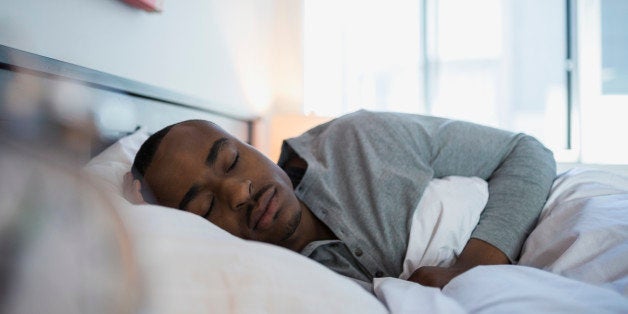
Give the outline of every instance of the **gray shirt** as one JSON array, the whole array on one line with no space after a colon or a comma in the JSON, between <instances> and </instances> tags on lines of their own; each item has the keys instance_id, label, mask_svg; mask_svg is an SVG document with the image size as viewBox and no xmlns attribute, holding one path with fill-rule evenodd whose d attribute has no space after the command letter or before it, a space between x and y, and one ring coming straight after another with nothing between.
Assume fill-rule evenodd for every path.
<instances>
[{"instance_id":1,"label":"gray shirt","mask_svg":"<svg viewBox=\"0 0 628 314\"><path fill-rule=\"evenodd\" d=\"M411 225L411 219L424 190L431 179L452 175L481 177L489 182L489 200L471 237L488 242L503 251L512 262L517 259L524 241L533 227L545 201L555 174L555 162L551 152L532 137L470 123L439 118L398 113L380 113L358 111L316 127L298 137L285 140L279 162L282 168L295 153L307 162L307 169L295 191L297 197L309 207L311 211L332 230L339 240L316 241L307 245L301 253L325 265L336 272L363 282L364 287L370 287L373 278L387 276L398 277L402 271Z\"/></svg>"}]
</instances>

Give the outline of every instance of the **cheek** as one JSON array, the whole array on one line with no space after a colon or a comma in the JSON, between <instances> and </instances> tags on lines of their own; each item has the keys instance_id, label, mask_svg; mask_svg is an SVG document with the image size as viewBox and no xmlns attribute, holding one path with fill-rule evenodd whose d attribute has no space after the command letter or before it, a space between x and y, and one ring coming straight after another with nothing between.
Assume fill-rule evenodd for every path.
<instances>
[{"instance_id":1,"label":"cheek","mask_svg":"<svg viewBox=\"0 0 628 314\"><path fill-rule=\"evenodd\" d=\"M247 165L247 170L261 175L274 177L275 181L281 179L282 181L289 180L285 173L278 165L261 153L256 152L249 155L250 159L246 161Z\"/></svg>"},{"instance_id":2,"label":"cheek","mask_svg":"<svg viewBox=\"0 0 628 314\"><path fill-rule=\"evenodd\" d=\"M291 190L293 189L292 184L287 174L277 165L271 162L270 164L267 164L267 169L270 176L272 176L273 180L288 189Z\"/></svg>"},{"instance_id":3,"label":"cheek","mask_svg":"<svg viewBox=\"0 0 628 314\"><path fill-rule=\"evenodd\" d=\"M224 230L237 237L246 239L247 237L241 224L239 220L235 217L217 214L212 217L208 220L220 228Z\"/></svg>"}]
</instances>

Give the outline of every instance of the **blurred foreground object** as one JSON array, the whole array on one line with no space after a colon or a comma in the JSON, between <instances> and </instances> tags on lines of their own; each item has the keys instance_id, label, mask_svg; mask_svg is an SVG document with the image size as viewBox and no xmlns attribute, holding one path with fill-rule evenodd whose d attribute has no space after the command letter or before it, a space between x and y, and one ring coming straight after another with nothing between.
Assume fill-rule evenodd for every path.
<instances>
[{"instance_id":1,"label":"blurred foreground object","mask_svg":"<svg viewBox=\"0 0 628 314\"><path fill-rule=\"evenodd\" d=\"M44 84L28 75L18 73L13 80L4 82L0 87L0 313L136 313L139 302L139 280L127 233L110 203L84 178L78 175L79 160L87 155L95 133L88 105L91 97L81 86L62 81Z\"/></svg>"},{"instance_id":2,"label":"blurred foreground object","mask_svg":"<svg viewBox=\"0 0 628 314\"><path fill-rule=\"evenodd\" d=\"M138 295L138 278L126 233L115 212L108 202L83 179L60 167L51 166L3 143L0 155L0 171L2 178L0 187L0 313L134 313Z\"/></svg>"},{"instance_id":3,"label":"blurred foreground object","mask_svg":"<svg viewBox=\"0 0 628 314\"><path fill-rule=\"evenodd\" d=\"M89 156L91 144L98 139L91 106L96 100L86 86L67 80L42 78L25 72L15 71L3 72L0 82L0 137L19 144L23 147L47 153L46 159L59 157L60 161L71 164L79 159L85 159Z\"/></svg>"}]
</instances>

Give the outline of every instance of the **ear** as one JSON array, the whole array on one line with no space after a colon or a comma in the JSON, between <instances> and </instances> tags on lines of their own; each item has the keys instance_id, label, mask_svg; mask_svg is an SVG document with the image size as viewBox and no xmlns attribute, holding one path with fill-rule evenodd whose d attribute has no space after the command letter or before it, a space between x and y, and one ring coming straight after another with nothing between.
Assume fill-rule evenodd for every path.
<instances>
[{"instance_id":1,"label":"ear","mask_svg":"<svg viewBox=\"0 0 628 314\"><path fill-rule=\"evenodd\" d=\"M140 180L135 179L131 172L127 172L124 176L123 185L123 194L126 199L133 204L144 204L148 203L144 200L141 191L142 186Z\"/></svg>"}]
</instances>

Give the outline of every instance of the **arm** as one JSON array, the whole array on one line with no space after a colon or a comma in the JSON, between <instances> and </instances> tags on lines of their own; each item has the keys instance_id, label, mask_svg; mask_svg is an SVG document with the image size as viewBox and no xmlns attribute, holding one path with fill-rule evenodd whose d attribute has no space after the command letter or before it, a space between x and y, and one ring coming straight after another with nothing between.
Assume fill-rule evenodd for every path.
<instances>
[{"instance_id":1,"label":"arm","mask_svg":"<svg viewBox=\"0 0 628 314\"><path fill-rule=\"evenodd\" d=\"M434 158L433 166L436 177L451 175L469 175L482 177L489 182L489 201L472 236L455 264L449 268L433 267L424 267L417 270L409 279L427 285L443 288L452 278L477 265L504 264L516 261L523 243L534 226L545 201L555 175L555 163L551 153L534 138L521 134L515 135L484 127L462 123L457 126L453 126L443 134L436 134L435 145L440 155Z\"/></svg>"},{"instance_id":2,"label":"arm","mask_svg":"<svg viewBox=\"0 0 628 314\"><path fill-rule=\"evenodd\" d=\"M407 280L427 286L437 287L442 289L451 279L476 266L483 265L509 264L508 258L503 252L492 245L479 239L471 238L458 258L455 264L450 267L441 267L427 266L417 269Z\"/></svg>"},{"instance_id":3,"label":"arm","mask_svg":"<svg viewBox=\"0 0 628 314\"><path fill-rule=\"evenodd\" d=\"M525 240L536 224L539 215L544 205L556 174L556 165L552 153L534 138L524 135L517 144L488 179L489 191L489 199L478 224L471 237L480 239L493 245L505 253L511 263L516 263Z\"/></svg>"}]
</instances>

